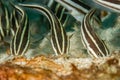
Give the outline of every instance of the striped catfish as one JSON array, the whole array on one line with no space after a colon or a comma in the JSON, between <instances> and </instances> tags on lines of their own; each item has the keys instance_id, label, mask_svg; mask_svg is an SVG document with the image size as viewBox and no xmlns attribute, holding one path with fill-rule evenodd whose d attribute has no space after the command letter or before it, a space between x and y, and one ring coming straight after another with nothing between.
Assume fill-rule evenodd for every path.
<instances>
[{"instance_id":1,"label":"striped catfish","mask_svg":"<svg viewBox=\"0 0 120 80\"><path fill-rule=\"evenodd\" d=\"M116 12L119 12L120 14L120 0L92 0L95 2L100 5L112 10Z\"/></svg>"},{"instance_id":2,"label":"striped catfish","mask_svg":"<svg viewBox=\"0 0 120 80\"><path fill-rule=\"evenodd\" d=\"M27 51L29 44L30 41L29 40L30 36L29 31L29 27L28 18L24 10L22 10L24 9L19 6L12 3L11 2L12 5L15 9L17 11L21 14L19 14L21 17L21 19L18 24L17 22L15 23L16 27L17 25L18 27L14 36L11 42L10 47L11 54L13 54L15 56L23 56L26 51ZM16 21L17 21L16 18L14 18L15 20Z\"/></svg>"},{"instance_id":3,"label":"striped catfish","mask_svg":"<svg viewBox=\"0 0 120 80\"><path fill-rule=\"evenodd\" d=\"M3 39L5 36L5 35L2 25L2 16L0 14L0 41L3 41Z\"/></svg>"},{"instance_id":4,"label":"striped catfish","mask_svg":"<svg viewBox=\"0 0 120 80\"><path fill-rule=\"evenodd\" d=\"M1 22L0 27L0 33L3 40L6 36L10 36L10 12L8 11L8 7L4 4L2 0L0 1L1 5L2 13L0 16L0 24Z\"/></svg>"},{"instance_id":5,"label":"striped catfish","mask_svg":"<svg viewBox=\"0 0 120 80\"><path fill-rule=\"evenodd\" d=\"M54 0L59 3L66 8L69 12L75 19L80 21L81 22L83 18L84 15L89 11L90 7L86 5L84 5L81 1L75 0L67 0L69 1L63 0ZM76 2L77 1L79 2Z\"/></svg>"},{"instance_id":6,"label":"striped catfish","mask_svg":"<svg viewBox=\"0 0 120 80\"><path fill-rule=\"evenodd\" d=\"M81 25L81 38L84 46L86 47L89 54L91 56L95 58L104 57L109 55L109 51L104 43L97 35L94 31L90 23L91 19L94 14L96 10L95 9L91 9L93 10L89 10L91 11L87 13L89 14L86 14Z\"/></svg>"},{"instance_id":7,"label":"striped catfish","mask_svg":"<svg viewBox=\"0 0 120 80\"><path fill-rule=\"evenodd\" d=\"M69 48L68 44L69 46L68 42L68 38L65 31L63 27L56 16L55 16L51 10L45 6L41 5L31 4L19 4L19 5L29 8L31 8L38 11L39 12L45 15L48 19L50 23L51 29L51 43L54 51L56 55L60 55L68 53L68 46Z\"/></svg>"},{"instance_id":8,"label":"striped catfish","mask_svg":"<svg viewBox=\"0 0 120 80\"><path fill-rule=\"evenodd\" d=\"M82 14L86 14L90 8L90 7L83 3L82 1L78 0L67 0L69 1L63 0L54 0L57 2L61 4L67 8L68 10L72 10L72 11L76 10L82 13Z\"/></svg>"},{"instance_id":9,"label":"striped catfish","mask_svg":"<svg viewBox=\"0 0 120 80\"><path fill-rule=\"evenodd\" d=\"M70 16L68 13L70 12L63 6L57 2L56 1L52 1L50 0L47 4L48 8L49 6L50 8L53 12L58 18L63 26L65 27L66 24Z\"/></svg>"},{"instance_id":10,"label":"striped catfish","mask_svg":"<svg viewBox=\"0 0 120 80\"><path fill-rule=\"evenodd\" d=\"M54 0L64 6L74 18L78 21L82 22L84 16L88 13L91 8L91 7L87 5L81 0ZM99 11L96 12L99 12L95 15L98 15L94 17L96 22L99 24L101 23L101 18L98 16L100 15Z\"/></svg>"}]
</instances>

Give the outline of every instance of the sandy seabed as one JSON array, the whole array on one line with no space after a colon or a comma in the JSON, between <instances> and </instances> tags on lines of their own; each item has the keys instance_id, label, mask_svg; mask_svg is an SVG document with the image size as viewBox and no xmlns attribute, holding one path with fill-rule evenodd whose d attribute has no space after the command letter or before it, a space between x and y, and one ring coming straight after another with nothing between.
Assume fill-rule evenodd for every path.
<instances>
[{"instance_id":1,"label":"sandy seabed","mask_svg":"<svg viewBox=\"0 0 120 80\"><path fill-rule=\"evenodd\" d=\"M11 60L7 61L4 62L0 64L0 80L120 80L120 57L117 55L109 57L108 57L96 59L88 58L67 58L67 59L62 57L56 58L51 57L53 58L42 56L38 56L30 59L22 58L24 57L19 58L15 58Z\"/></svg>"}]
</instances>

